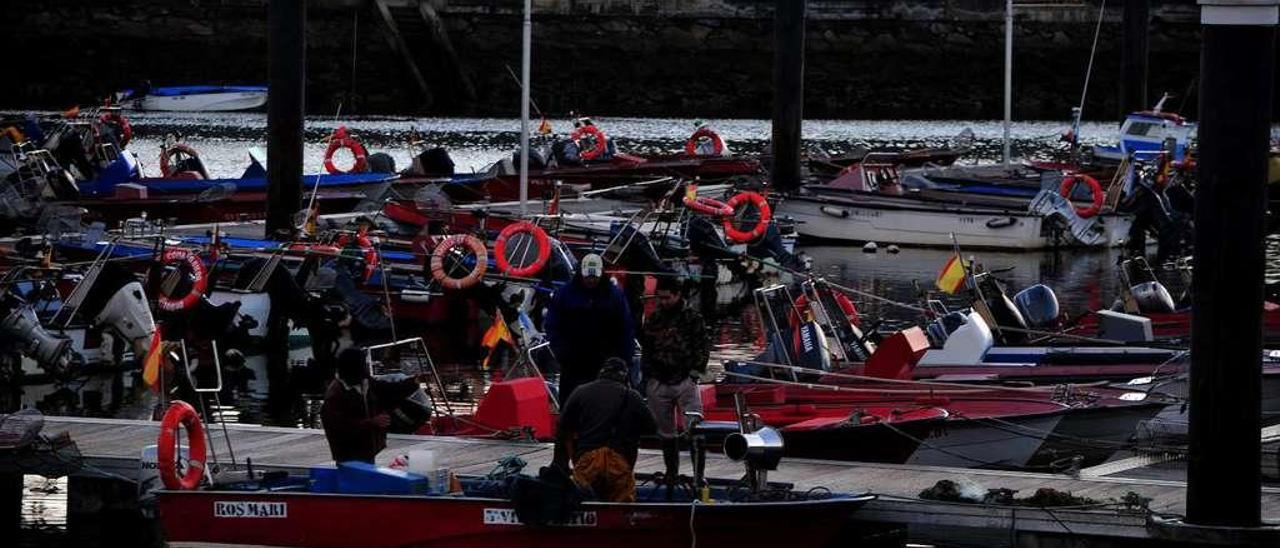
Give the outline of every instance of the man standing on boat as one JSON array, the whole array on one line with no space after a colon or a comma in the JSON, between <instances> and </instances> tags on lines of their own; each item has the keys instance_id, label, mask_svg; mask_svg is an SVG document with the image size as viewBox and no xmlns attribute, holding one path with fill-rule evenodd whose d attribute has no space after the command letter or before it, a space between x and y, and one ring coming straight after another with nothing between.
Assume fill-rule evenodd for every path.
<instances>
[{"instance_id":1,"label":"man standing on boat","mask_svg":"<svg viewBox=\"0 0 1280 548\"><path fill-rule=\"evenodd\" d=\"M610 502L634 502L636 486L634 472L640 437L653 433L656 427L655 420L639 393L628 386L628 364L619 358L609 358L601 367L597 380L584 384L576 389L563 407L558 426L554 465L565 467L571 458L573 465L573 480L582 488L591 489L599 500Z\"/></svg>"},{"instance_id":2,"label":"man standing on boat","mask_svg":"<svg viewBox=\"0 0 1280 548\"><path fill-rule=\"evenodd\" d=\"M391 406L382 403L398 401L397 395L405 397L418 387L416 379L411 378L400 382L386 382L372 378L365 352L356 348L347 348L338 355L337 377L328 386L322 408L322 423L335 462L358 461L373 463L376 455L386 447L386 436L392 423L388 411Z\"/></svg>"},{"instance_id":3,"label":"man standing on boat","mask_svg":"<svg viewBox=\"0 0 1280 548\"><path fill-rule=\"evenodd\" d=\"M679 440L676 433L677 407L681 413L702 412L702 406L696 381L706 370L710 349L710 338L701 315L694 309L685 305L682 280L671 276L659 278L655 294L657 308L645 321L640 333L648 405L656 419L661 440L669 495L679 475Z\"/></svg>"},{"instance_id":4,"label":"man standing on boat","mask_svg":"<svg viewBox=\"0 0 1280 548\"><path fill-rule=\"evenodd\" d=\"M548 307L544 323L546 334L560 368L559 399L562 404L568 401L576 387L596 379L602 365L608 358L618 358L630 366L634 353L634 326L629 307L621 290L604 276L603 259L598 254L588 254L582 260L579 271L570 282L555 292Z\"/></svg>"}]
</instances>

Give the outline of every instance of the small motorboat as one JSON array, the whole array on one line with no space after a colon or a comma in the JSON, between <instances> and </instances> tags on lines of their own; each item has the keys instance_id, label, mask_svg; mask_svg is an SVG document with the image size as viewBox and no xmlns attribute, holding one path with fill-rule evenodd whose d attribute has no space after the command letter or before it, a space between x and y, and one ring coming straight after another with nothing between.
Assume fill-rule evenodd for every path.
<instances>
[{"instance_id":1,"label":"small motorboat","mask_svg":"<svg viewBox=\"0 0 1280 548\"><path fill-rule=\"evenodd\" d=\"M154 111L218 112L251 110L265 107L268 96L268 88L264 86L233 86L195 85L185 86L159 87L135 90L131 89L123 90L117 94L119 104L123 108L133 110Z\"/></svg>"}]
</instances>

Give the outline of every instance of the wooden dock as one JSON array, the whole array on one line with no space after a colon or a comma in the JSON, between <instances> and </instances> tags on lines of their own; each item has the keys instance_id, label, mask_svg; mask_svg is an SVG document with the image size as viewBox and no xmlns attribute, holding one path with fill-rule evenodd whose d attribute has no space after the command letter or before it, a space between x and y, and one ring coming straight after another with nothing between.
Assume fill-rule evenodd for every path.
<instances>
[{"instance_id":1,"label":"wooden dock","mask_svg":"<svg viewBox=\"0 0 1280 548\"><path fill-rule=\"evenodd\" d=\"M1161 529L1151 525L1153 516L1184 513L1185 486L1176 468L1156 472L1137 466L1116 466L1116 474L1104 475L1105 469L1095 469L1088 477L954 468L788 459L769 480L794 483L798 489L825 487L835 491L876 493L880 497L853 516L857 522L931 528L967 528L1001 532L1002 538L1070 535L1108 539L1158 539ZM95 478L132 479L138 473L141 448L156 443L158 422L62 417L46 417L44 433L51 436L65 431L80 447L86 467L76 474ZM415 449L432 449L441 463L459 473L486 474L502 456L516 455L528 462L530 472L550 462L553 450L548 444L391 434L387 449L379 457L379 464L386 464L396 455ZM321 430L232 424L227 427L240 465L251 459L256 469L298 469L332 464L326 440ZM1049 508L953 503L919 499L920 492L941 480L968 480L986 489L1013 489L1023 498L1042 488L1050 488L1104 503L1093 507ZM734 478L742 476L742 466L715 454L708 459L707 476ZM1265 519L1280 520L1280 487L1265 487L1261 496ZM659 471L663 467L660 452L642 450L637 472ZM1115 503L1130 493L1151 499L1146 510L1129 508ZM223 463L229 463L221 428L214 427L214 449ZM1139 477L1163 474L1167 479ZM0 461L0 473L10 465Z\"/></svg>"}]
</instances>

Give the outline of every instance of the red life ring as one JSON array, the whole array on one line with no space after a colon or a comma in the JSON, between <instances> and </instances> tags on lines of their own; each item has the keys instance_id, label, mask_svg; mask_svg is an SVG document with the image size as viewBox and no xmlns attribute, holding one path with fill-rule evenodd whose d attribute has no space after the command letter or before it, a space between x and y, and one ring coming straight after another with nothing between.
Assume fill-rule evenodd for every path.
<instances>
[{"instance_id":1,"label":"red life ring","mask_svg":"<svg viewBox=\"0 0 1280 548\"><path fill-rule=\"evenodd\" d=\"M193 490L199 486L204 474L206 451L206 439L203 425L197 413L191 405L181 400L176 400L170 405L161 422L159 438L157 444L157 454L159 474L166 488L173 489ZM177 453L175 445L177 434L177 428L180 423L187 431L189 454L186 472L180 478L176 472Z\"/></svg>"},{"instance_id":2,"label":"red life ring","mask_svg":"<svg viewBox=\"0 0 1280 548\"><path fill-rule=\"evenodd\" d=\"M731 241L737 243L748 243L760 239L765 233L771 220L771 208L764 196L756 192L746 191L733 196L726 205L736 214L724 217L723 226L726 237ZM737 228L734 223L738 207L748 203L755 206L759 212L759 219L754 227L749 231L744 231Z\"/></svg>"},{"instance_id":3,"label":"red life ring","mask_svg":"<svg viewBox=\"0 0 1280 548\"><path fill-rule=\"evenodd\" d=\"M127 118L118 112L109 112L102 114L99 118L99 122L103 124L111 124L119 127L120 135L119 144L122 149L130 142L133 134L131 124Z\"/></svg>"},{"instance_id":4,"label":"red life ring","mask_svg":"<svg viewBox=\"0 0 1280 548\"><path fill-rule=\"evenodd\" d=\"M162 150L160 157L160 169L163 176L167 178L174 176L176 172L174 166L178 163L170 158L176 157L179 152L193 158L199 158L198 153L191 147L185 144L179 143Z\"/></svg>"},{"instance_id":5,"label":"red life ring","mask_svg":"<svg viewBox=\"0 0 1280 548\"><path fill-rule=\"evenodd\" d=\"M329 174L339 174L363 172L367 170L367 152L363 145L349 134L345 126L339 126L329 139L329 144L324 157L324 167ZM336 151L345 148L350 150L355 160L351 169L346 171L340 169L333 163L333 157Z\"/></svg>"},{"instance_id":6,"label":"red life ring","mask_svg":"<svg viewBox=\"0 0 1280 548\"><path fill-rule=\"evenodd\" d=\"M685 147L685 154L688 156L699 156L697 149L698 144L701 139L710 139L712 142L713 152L709 156L719 156L723 154L724 150L724 141L716 132L706 127L702 127L695 131L686 142Z\"/></svg>"},{"instance_id":7,"label":"red life ring","mask_svg":"<svg viewBox=\"0 0 1280 548\"><path fill-rule=\"evenodd\" d=\"M180 298L160 293L157 298L157 303L160 308L168 312L178 312L192 308L198 301L207 289L208 281L207 273L204 265L197 254L182 248L168 248L162 256L162 264L169 265L175 265L180 262L185 262L191 270L191 288L189 292Z\"/></svg>"},{"instance_id":8,"label":"red life ring","mask_svg":"<svg viewBox=\"0 0 1280 548\"><path fill-rule=\"evenodd\" d=\"M687 207L697 212L717 217L725 217L733 214L733 208L724 202L710 198L697 197L697 184L691 184L686 187L686 192L682 200L683 204Z\"/></svg>"},{"instance_id":9,"label":"red life ring","mask_svg":"<svg viewBox=\"0 0 1280 548\"><path fill-rule=\"evenodd\" d=\"M850 324L856 326L860 326L860 316L851 300L844 293L832 292L832 293L838 305ZM800 318L799 314L802 314L809 309L809 301L806 294L801 294L794 302L794 307L788 314L789 321L794 325L798 325Z\"/></svg>"},{"instance_id":10,"label":"red life ring","mask_svg":"<svg viewBox=\"0 0 1280 548\"><path fill-rule=\"evenodd\" d=\"M354 240L361 250L363 254L363 260L365 264L364 279L366 282L372 278L379 268L379 256L372 241L366 233L361 232L356 234ZM352 239L351 235L347 234L343 234L335 240L334 245L337 249L339 254L351 243Z\"/></svg>"},{"instance_id":11,"label":"red life ring","mask_svg":"<svg viewBox=\"0 0 1280 548\"><path fill-rule=\"evenodd\" d=\"M520 221L507 226L499 233L494 246L495 260L497 268L505 274L515 277L534 277L544 268L550 257L551 251L551 245L549 237L544 229L529 221ZM511 265L507 256L507 250L508 240L519 234L529 234L537 248L537 254L533 262L523 267L515 267ZM527 245L523 248L527 253Z\"/></svg>"},{"instance_id":12,"label":"red life ring","mask_svg":"<svg viewBox=\"0 0 1280 548\"><path fill-rule=\"evenodd\" d=\"M582 125L575 129L572 133L570 137L575 143L579 143L579 155L584 160L593 160L598 158L606 151L608 143L608 138L604 132L594 125ZM580 140L587 135L594 137L594 146L584 151L581 147Z\"/></svg>"},{"instance_id":13,"label":"red life ring","mask_svg":"<svg viewBox=\"0 0 1280 548\"><path fill-rule=\"evenodd\" d=\"M1076 206L1076 213L1082 218L1090 218L1096 216L1101 212L1105 196L1104 192L1097 180L1090 176L1084 174L1074 173L1068 173L1064 178L1060 187L1060 194L1069 201L1077 181L1082 181L1088 186L1092 196L1092 202L1090 206L1084 207Z\"/></svg>"},{"instance_id":14,"label":"red life ring","mask_svg":"<svg viewBox=\"0 0 1280 548\"><path fill-rule=\"evenodd\" d=\"M455 234L447 237L437 245L431 256L430 269L434 280L447 289L463 289L471 287L480 281L487 269L487 251L483 242L474 236L467 234ZM457 247L464 247L470 250L476 257L476 263L473 269L464 277L456 278L445 272L444 261L445 256Z\"/></svg>"}]
</instances>

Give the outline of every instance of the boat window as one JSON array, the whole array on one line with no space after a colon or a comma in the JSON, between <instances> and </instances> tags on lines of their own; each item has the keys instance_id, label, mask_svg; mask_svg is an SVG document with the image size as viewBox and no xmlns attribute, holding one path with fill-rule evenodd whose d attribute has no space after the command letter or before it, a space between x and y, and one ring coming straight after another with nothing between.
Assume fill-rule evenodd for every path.
<instances>
[{"instance_id":1,"label":"boat window","mask_svg":"<svg viewBox=\"0 0 1280 548\"><path fill-rule=\"evenodd\" d=\"M1157 136L1160 132L1161 125L1158 123L1133 121L1130 124L1127 130L1127 135L1140 136Z\"/></svg>"}]
</instances>

